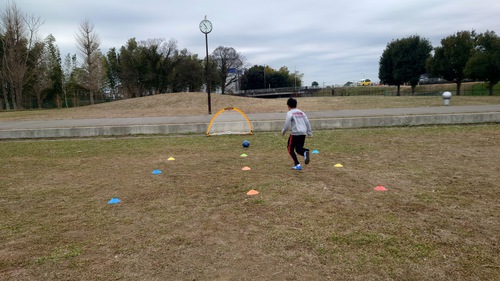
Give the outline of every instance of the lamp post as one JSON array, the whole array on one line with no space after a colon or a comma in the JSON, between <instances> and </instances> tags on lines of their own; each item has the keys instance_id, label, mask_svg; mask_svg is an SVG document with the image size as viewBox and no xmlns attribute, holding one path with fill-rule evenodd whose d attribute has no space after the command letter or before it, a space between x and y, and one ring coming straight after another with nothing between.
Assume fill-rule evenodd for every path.
<instances>
[{"instance_id":1,"label":"lamp post","mask_svg":"<svg viewBox=\"0 0 500 281\"><path fill-rule=\"evenodd\" d=\"M211 87L211 81L209 73L209 67L208 46L208 33L210 33L211 32L213 27L211 21L207 20L207 16L205 16L205 19L200 22L199 27L201 32L205 34L206 52L206 57L205 74L207 86L208 104L208 114L211 114L211 99L210 95Z\"/></svg>"}]
</instances>

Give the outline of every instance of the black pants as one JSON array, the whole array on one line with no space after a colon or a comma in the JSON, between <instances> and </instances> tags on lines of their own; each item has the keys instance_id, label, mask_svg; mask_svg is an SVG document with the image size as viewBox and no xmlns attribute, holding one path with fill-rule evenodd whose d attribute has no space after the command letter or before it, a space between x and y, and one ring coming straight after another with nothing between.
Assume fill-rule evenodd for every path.
<instances>
[{"instance_id":1,"label":"black pants","mask_svg":"<svg viewBox=\"0 0 500 281\"><path fill-rule=\"evenodd\" d=\"M296 153L302 156L304 156L304 152L309 151L309 149L304 148L305 138L306 140L306 135L290 135L288 141L288 146L287 144L288 152L294 161L294 165L297 165L301 163L298 161Z\"/></svg>"}]
</instances>

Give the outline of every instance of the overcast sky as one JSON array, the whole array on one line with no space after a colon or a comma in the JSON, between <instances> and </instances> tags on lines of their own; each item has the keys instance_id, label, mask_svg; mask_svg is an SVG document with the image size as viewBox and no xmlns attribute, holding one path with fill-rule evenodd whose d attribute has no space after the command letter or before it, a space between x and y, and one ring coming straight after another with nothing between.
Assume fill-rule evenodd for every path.
<instances>
[{"instance_id":1,"label":"overcast sky","mask_svg":"<svg viewBox=\"0 0 500 281\"><path fill-rule=\"evenodd\" d=\"M6 0L2 12L8 3L15 3L22 12L41 18L45 22L39 33L42 38L53 34L64 58L67 53L76 53L76 36L81 22L86 19L92 22L101 40L101 51L105 54L112 47L120 48L132 37L139 41L154 38L175 39L180 49L185 48L201 57L205 58L205 38L199 29L199 23L206 15L213 24L213 30L209 35L209 53L219 46L233 47L245 57L249 65L268 65L276 69L286 65L291 72L296 71L304 74L304 85L310 86L313 80L324 86L344 83L365 78L378 82L378 63L382 53L390 41L414 35L429 39L434 47L439 46L442 38L463 30L475 30L480 33L490 29L500 35L500 0L422 0L418 1L402 0L365 0L351 1L317 0L310 1L298 0L255 0L251 1L225 0L211 1L203 0Z\"/></svg>"}]
</instances>

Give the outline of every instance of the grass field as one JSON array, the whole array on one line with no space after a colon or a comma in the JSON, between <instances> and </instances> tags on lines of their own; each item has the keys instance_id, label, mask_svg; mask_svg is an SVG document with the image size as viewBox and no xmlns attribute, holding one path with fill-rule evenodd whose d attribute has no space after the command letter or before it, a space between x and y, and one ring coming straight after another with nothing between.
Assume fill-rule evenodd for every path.
<instances>
[{"instance_id":1,"label":"grass field","mask_svg":"<svg viewBox=\"0 0 500 281\"><path fill-rule=\"evenodd\" d=\"M285 147L286 138L276 133L260 133L250 137L235 136L203 137L198 135L29 141L1 141L0 150L0 280L500 280L500 165L500 124L493 125L362 129L319 131L306 141L306 147L320 151L302 171L294 171ZM242 139L249 139L252 145L247 150L241 147ZM114 196L122 201L115 205L106 204ZM251 188L260 191L254 196L245 195ZM385 192L373 191L379 184L387 188ZM156 168L164 172L160 175L151 175ZM251 171L241 171L244 166L250 167ZM344 168L334 168L339 162Z\"/></svg>"}]
</instances>

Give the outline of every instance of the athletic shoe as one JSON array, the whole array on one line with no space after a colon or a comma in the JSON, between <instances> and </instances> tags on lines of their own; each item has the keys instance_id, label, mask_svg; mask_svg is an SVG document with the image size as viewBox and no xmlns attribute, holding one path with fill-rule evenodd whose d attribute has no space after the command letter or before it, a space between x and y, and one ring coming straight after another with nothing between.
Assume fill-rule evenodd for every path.
<instances>
[{"instance_id":1,"label":"athletic shoe","mask_svg":"<svg viewBox=\"0 0 500 281\"><path fill-rule=\"evenodd\" d=\"M300 164L297 165L292 167L293 170L302 170L302 168Z\"/></svg>"},{"instance_id":2,"label":"athletic shoe","mask_svg":"<svg viewBox=\"0 0 500 281\"><path fill-rule=\"evenodd\" d=\"M308 164L310 161L309 151L305 151L304 154L304 158L305 164Z\"/></svg>"}]
</instances>

